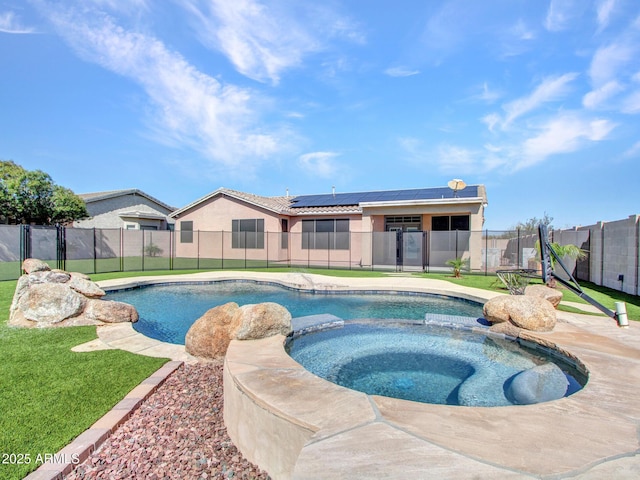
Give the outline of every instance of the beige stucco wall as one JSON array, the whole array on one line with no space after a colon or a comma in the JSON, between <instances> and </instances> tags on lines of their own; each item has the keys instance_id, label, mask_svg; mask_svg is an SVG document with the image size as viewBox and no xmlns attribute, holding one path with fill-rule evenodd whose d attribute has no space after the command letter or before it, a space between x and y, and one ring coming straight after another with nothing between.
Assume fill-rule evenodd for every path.
<instances>
[{"instance_id":1,"label":"beige stucco wall","mask_svg":"<svg viewBox=\"0 0 640 480\"><path fill-rule=\"evenodd\" d=\"M484 208L481 203L462 203L455 204L437 204L384 207L374 207L366 208L363 214L363 231L374 232L385 232L385 216L421 216L422 222L422 230L431 232L432 217L444 215L470 215L470 231L468 235L468 249L456 251L455 247L449 248L451 244L455 245L455 232L435 232L431 238L431 254L429 263L433 266L444 266L446 261L456 256L471 259L470 266L472 270L482 269L482 252L483 248L482 235ZM362 251L369 253L365 258L372 259L370 241L362 245ZM458 244L466 244L465 240ZM467 235L465 231L460 235Z\"/></svg>"},{"instance_id":2,"label":"beige stucco wall","mask_svg":"<svg viewBox=\"0 0 640 480\"><path fill-rule=\"evenodd\" d=\"M287 254L286 249L282 249L279 232L281 232L281 218L286 218L268 210L245 203L230 197L220 195L207 200L180 215L176 220L176 257L194 258L198 256L205 258L220 258L242 260L286 260ZM232 248L232 221L241 219L263 219L265 232L264 248L256 249ZM189 243L183 243L180 238L181 224L185 221L193 221L193 241Z\"/></svg>"},{"instance_id":3,"label":"beige stucco wall","mask_svg":"<svg viewBox=\"0 0 640 480\"><path fill-rule=\"evenodd\" d=\"M216 258L289 262L293 264L348 268L360 266L368 269L374 262L372 232L384 232L386 215L400 216L421 215L424 230L431 230L431 215L470 215L471 231L481 231L483 206L477 203L413 205L366 208L363 214L341 214L285 216L224 195L218 195L181 214L176 220L176 231L180 232L182 221L193 221L193 243L182 243L178 232L176 236L176 257ZM311 219L349 219L350 241L348 250L324 248L302 249L302 222ZM453 242L448 238L456 232L438 232L441 238L435 238L442 246L431 258L433 265L444 265L445 261L458 255L472 258L472 270L481 268L482 235L461 234L469 237L469 246L460 251L448 247ZM264 248L256 249L232 248L232 223L233 219L263 219L265 234ZM284 217L289 220L288 242L282 243L281 221Z\"/></svg>"},{"instance_id":4,"label":"beige stucco wall","mask_svg":"<svg viewBox=\"0 0 640 480\"><path fill-rule=\"evenodd\" d=\"M360 236L359 233L351 233L349 242L350 250L330 249L302 249L302 221L315 219L319 220L324 219L348 219L350 232L360 232L362 228L362 219L360 215L325 215L323 216L309 216L291 217L290 222L290 237L289 246L290 258L293 263L305 264L306 263L320 266L337 267L346 267L361 264L363 260L362 244L359 240Z\"/></svg>"}]
</instances>

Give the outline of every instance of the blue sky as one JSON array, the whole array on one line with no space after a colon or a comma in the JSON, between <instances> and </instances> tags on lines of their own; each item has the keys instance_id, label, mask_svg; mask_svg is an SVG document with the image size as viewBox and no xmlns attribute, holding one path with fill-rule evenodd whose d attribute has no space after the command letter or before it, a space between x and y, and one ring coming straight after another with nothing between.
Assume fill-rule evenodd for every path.
<instances>
[{"instance_id":1,"label":"blue sky","mask_svg":"<svg viewBox=\"0 0 640 480\"><path fill-rule=\"evenodd\" d=\"M452 177L486 185L489 201L484 228L504 229L547 212L556 228L621 219L640 212L640 3L636 0L430 0L301 2L297 0L0 0L0 158L49 173L57 183L81 193L136 187L178 208L222 186L263 195L306 194L376 190L445 186Z\"/></svg>"}]
</instances>

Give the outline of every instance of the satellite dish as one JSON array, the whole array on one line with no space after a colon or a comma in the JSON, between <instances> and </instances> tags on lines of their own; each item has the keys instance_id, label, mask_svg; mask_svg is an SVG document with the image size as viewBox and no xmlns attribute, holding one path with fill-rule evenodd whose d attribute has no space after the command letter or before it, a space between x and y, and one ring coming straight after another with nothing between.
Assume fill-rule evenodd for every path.
<instances>
[{"instance_id":1,"label":"satellite dish","mask_svg":"<svg viewBox=\"0 0 640 480\"><path fill-rule=\"evenodd\" d=\"M466 187L466 183L463 180L459 179L453 179L447 183L448 187L453 190L453 194L455 198L456 197L458 191L462 190Z\"/></svg>"}]
</instances>

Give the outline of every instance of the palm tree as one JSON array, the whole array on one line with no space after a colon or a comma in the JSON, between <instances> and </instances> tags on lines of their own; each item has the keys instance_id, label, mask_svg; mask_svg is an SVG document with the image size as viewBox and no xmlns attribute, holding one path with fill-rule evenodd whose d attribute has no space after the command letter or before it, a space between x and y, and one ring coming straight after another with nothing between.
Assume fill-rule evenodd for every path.
<instances>
[{"instance_id":1,"label":"palm tree","mask_svg":"<svg viewBox=\"0 0 640 480\"><path fill-rule=\"evenodd\" d=\"M550 246L560 259L568 258L575 261L584 259L587 255L586 251L575 245L571 244L562 245L556 242L551 242ZM547 286L555 289L556 283L552 276L547 282ZM556 258L551 254L550 259L551 268L554 269L556 262ZM538 240L536 243L536 249L538 253L538 258L540 258L540 244Z\"/></svg>"},{"instance_id":2,"label":"palm tree","mask_svg":"<svg viewBox=\"0 0 640 480\"><path fill-rule=\"evenodd\" d=\"M462 259L460 256L459 258L451 259L445 262L447 265L452 267L453 276L456 278L460 278L462 269L468 270L469 266L469 259Z\"/></svg>"}]
</instances>

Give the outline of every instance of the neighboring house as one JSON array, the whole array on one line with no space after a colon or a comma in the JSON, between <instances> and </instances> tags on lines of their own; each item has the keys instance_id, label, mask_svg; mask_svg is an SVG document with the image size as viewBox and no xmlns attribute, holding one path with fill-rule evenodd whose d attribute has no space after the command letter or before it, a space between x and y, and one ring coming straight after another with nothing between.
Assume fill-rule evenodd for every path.
<instances>
[{"instance_id":1,"label":"neighboring house","mask_svg":"<svg viewBox=\"0 0 640 480\"><path fill-rule=\"evenodd\" d=\"M268 258L283 262L337 262L346 265L396 265L423 267L428 264L442 264L454 256L470 256L473 262L481 262L482 235L471 236L472 231L481 232L487 200L484 185L473 185L457 192L445 187L401 190L272 197L267 197L221 188L170 214L176 221L176 256L192 257L227 258L236 251L239 258L254 259Z\"/></svg>"},{"instance_id":2,"label":"neighboring house","mask_svg":"<svg viewBox=\"0 0 640 480\"><path fill-rule=\"evenodd\" d=\"M109 229L116 228L142 230L168 230L172 228L173 222L168 215L176 209L137 189L120 190L82 194L78 196L85 201L89 218L73 222L73 227L84 228L100 228Z\"/></svg>"}]
</instances>

